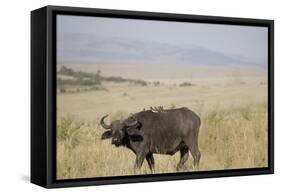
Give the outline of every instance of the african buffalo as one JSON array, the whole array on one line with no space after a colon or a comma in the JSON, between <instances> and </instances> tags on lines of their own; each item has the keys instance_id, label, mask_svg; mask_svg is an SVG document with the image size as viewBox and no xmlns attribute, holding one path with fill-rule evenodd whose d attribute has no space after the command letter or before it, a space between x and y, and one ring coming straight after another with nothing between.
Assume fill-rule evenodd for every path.
<instances>
[{"instance_id":1,"label":"african buffalo","mask_svg":"<svg viewBox=\"0 0 281 194\"><path fill-rule=\"evenodd\" d=\"M117 147L122 145L133 151L136 155L135 169L140 169L145 157L148 163L149 167L153 172L154 166L154 159L153 154L165 154L172 155L179 151L180 151L180 160L177 166L177 170L182 169L188 158L189 152L190 151L194 160L194 166L198 168L201 155L198 146L198 137L200 125L200 118L193 112L187 108L183 107L184 108L172 109L166 109L158 112L154 112L150 110L136 113L123 120L115 120L108 125L103 121L108 115L102 116L100 123L104 129L109 129L103 133L101 139L105 139L112 138L112 143Z\"/></svg>"}]
</instances>

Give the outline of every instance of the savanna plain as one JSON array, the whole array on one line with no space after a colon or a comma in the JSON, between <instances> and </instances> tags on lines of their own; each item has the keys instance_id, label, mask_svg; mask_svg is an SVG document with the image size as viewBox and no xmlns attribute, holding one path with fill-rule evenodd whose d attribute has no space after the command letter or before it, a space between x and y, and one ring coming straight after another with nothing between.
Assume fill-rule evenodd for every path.
<instances>
[{"instance_id":1,"label":"savanna plain","mask_svg":"<svg viewBox=\"0 0 281 194\"><path fill-rule=\"evenodd\" d=\"M252 168L267 167L268 161L267 155L268 145L268 97L267 70L259 67L242 68L232 67L214 67L200 66L176 67L169 65L142 66L122 65L117 66L105 64L65 64L57 66L57 179L66 179L111 176L142 174L151 174L146 161L139 172L134 171L135 154L126 148L112 146L110 140L101 140L101 135L105 130L100 126L99 122L102 116L109 114L105 122L109 123L114 120L126 118L131 113L135 113L151 107L161 106L165 109L187 107L200 116L202 124L199 133L199 148L201 152L200 169L193 168L193 159L191 155L186 163L186 171L201 170L199 171L245 168ZM155 173L169 173L176 172L176 166L180 157L178 152L172 156L154 154L155 160Z\"/></svg>"}]
</instances>

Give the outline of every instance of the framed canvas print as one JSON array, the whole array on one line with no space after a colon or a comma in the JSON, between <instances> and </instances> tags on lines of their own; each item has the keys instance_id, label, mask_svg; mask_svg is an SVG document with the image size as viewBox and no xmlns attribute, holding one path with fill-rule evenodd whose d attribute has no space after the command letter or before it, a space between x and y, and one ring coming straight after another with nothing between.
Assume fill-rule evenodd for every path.
<instances>
[{"instance_id":1,"label":"framed canvas print","mask_svg":"<svg viewBox=\"0 0 281 194\"><path fill-rule=\"evenodd\" d=\"M273 21L269 20L190 15L67 7L47 6L31 12L31 182L47 188L156 181L265 174L274 173L273 148L273 56L274 52Z\"/></svg>"}]
</instances>

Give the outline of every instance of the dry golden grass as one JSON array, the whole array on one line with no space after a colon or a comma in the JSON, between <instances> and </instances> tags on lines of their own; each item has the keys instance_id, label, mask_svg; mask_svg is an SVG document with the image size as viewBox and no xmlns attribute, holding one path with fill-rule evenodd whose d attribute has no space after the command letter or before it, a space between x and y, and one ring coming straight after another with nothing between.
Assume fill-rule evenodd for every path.
<instances>
[{"instance_id":1,"label":"dry golden grass","mask_svg":"<svg viewBox=\"0 0 281 194\"><path fill-rule=\"evenodd\" d=\"M230 110L226 110L218 107L206 113L200 115L203 124L200 130L199 145L202 155L199 170L212 170L225 169L246 168L267 167L267 108L266 103L259 103L240 107ZM129 150L125 148L116 148L110 144L109 140L101 141L100 139L101 135L104 131L96 121L90 122L80 122L71 117L59 119L58 126L57 153L57 179L110 176L129 175L135 174L133 167L135 159L135 155ZM173 156L155 155L156 165L155 173L161 173L176 172L176 164L179 162L179 153ZM125 117L127 113L118 112L111 117L111 120ZM142 174L147 174L151 173L146 162L139 173ZM194 170L192 164L193 159L191 155L187 163L188 171Z\"/></svg>"},{"instance_id":2,"label":"dry golden grass","mask_svg":"<svg viewBox=\"0 0 281 194\"><path fill-rule=\"evenodd\" d=\"M137 112L143 109L152 106L160 106L169 107L173 104L177 107L187 107L197 112L200 111L206 111L219 104L220 106L231 109L234 107L263 101L267 98L267 85L259 85L260 81L256 80L247 81L246 84L235 83L233 79L220 79L220 84L206 83L199 84L196 82L191 82L197 85L194 86L186 87L180 87L179 85L169 84L165 84L158 86L149 85L147 86L138 86L127 83L102 83L103 88L104 86L108 90L103 90L88 92L84 92L73 94L61 94L57 96L58 103L57 110L59 118L72 114L83 120L90 121L99 117L103 114L114 113L120 111L131 113Z\"/></svg>"}]
</instances>

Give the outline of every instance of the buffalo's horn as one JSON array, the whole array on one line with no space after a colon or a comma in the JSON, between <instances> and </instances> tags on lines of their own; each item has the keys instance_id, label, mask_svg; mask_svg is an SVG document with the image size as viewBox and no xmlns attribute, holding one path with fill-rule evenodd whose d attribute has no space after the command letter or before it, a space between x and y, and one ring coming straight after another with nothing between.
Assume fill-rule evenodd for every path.
<instances>
[{"instance_id":1,"label":"buffalo's horn","mask_svg":"<svg viewBox=\"0 0 281 194\"><path fill-rule=\"evenodd\" d=\"M111 125L106 125L108 124L104 123L104 119L108 116L108 114L104 116L101 118L101 119L100 123L102 127L106 129L110 129L111 127Z\"/></svg>"}]
</instances>

